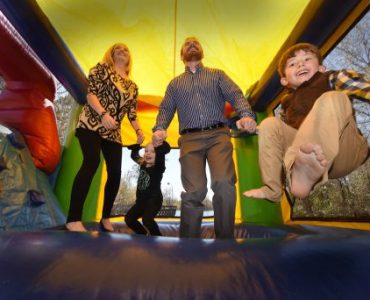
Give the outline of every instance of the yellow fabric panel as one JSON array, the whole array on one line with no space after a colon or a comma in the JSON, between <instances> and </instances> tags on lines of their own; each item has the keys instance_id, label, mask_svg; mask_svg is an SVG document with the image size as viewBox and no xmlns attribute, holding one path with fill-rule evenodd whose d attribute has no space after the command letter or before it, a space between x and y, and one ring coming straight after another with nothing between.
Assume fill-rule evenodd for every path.
<instances>
[{"instance_id":1,"label":"yellow fabric panel","mask_svg":"<svg viewBox=\"0 0 370 300\"><path fill-rule=\"evenodd\" d=\"M139 86L141 94L162 95L167 83L173 76L172 66L173 62L174 18L174 1L170 0L153 1L148 0L44 0L37 0L38 4L50 20L86 74L91 67L102 58L107 48L117 42L126 43L130 49L133 60L132 78Z\"/></svg>"},{"instance_id":2,"label":"yellow fabric panel","mask_svg":"<svg viewBox=\"0 0 370 300\"><path fill-rule=\"evenodd\" d=\"M370 230L370 223L352 222L341 222L325 221L327 222L321 221L294 221L290 219L291 211L289 203L285 195L285 193L281 201L281 207L284 224L295 225L302 224L306 225L323 226L331 227L348 228L355 229Z\"/></svg>"},{"instance_id":3,"label":"yellow fabric panel","mask_svg":"<svg viewBox=\"0 0 370 300\"><path fill-rule=\"evenodd\" d=\"M103 166L102 173L100 182L99 189L97 204L96 211L95 221L100 221L102 218L102 214L104 202L104 195L105 185L107 178L107 176L106 165L104 161Z\"/></svg>"},{"instance_id":4,"label":"yellow fabric panel","mask_svg":"<svg viewBox=\"0 0 370 300\"><path fill-rule=\"evenodd\" d=\"M235 219L235 223L241 223L242 221L241 206L240 191L240 187L237 181L236 186L236 206ZM232 137L231 141L233 145L233 158L235 165L236 166L237 166L238 163L237 156L235 149L236 145L235 144L235 139L233 138ZM240 170L236 167L235 168L236 174L237 176L237 180L239 177L240 179L238 171Z\"/></svg>"},{"instance_id":5,"label":"yellow fabric panel","mask_svg":"<svg viewBox=\"0 0 370 300\"><path fill-rule=\"evenodd\" d=\"M159 105L169 81L175 76L183 72L184 66L180 58L180 48L186 36L197 36L203 45L205 56L204 63L208 66L223 69L244 91L258 80L298 21L309 0L287 0L283 1L267 0L242 1L238 0L216 0L212 1L202 0L80 0L36 0L39 5L68 47L85 73L102 58L107 48L115 42L124 42L130 48L133 60L132 78L139 86L140 98L155 100L150 104ZM148 139L151 134L150 130L154 125L156 114L152 112L142 116L142 126ZM171 146L177 146L178 127L175 119L169 130L170 142ZM135 143L136 136L129 130L123 133L125 145ZM123 129L128 128L124 123Z\"/></svg>"},{"instance_id":6,"label":"yellow fabric panel","mask_svg":"<svg viewBox=\"0 0 370 300\"><path fill-rule=\"evenodd\" d=\"M182 72L184 68L179 55L181 44L186 36L193 35L199 38L204 47L206 65L224 69L244 90L258 80L297 22L309 0L287 0L283 1L267 0L242 1L238 0L216 0L212 1L202 0L96 0L37 0L37 2L67 45L86 74L90 67L100 60L108 46L118 41L126 43L131 50L134 64L132 78L139 86L141 95L163 95L168 82L176 75Z\"/></svg>"},{"instance_id":7,"label":"yellow fabric panel","mask_svg":"<svg viewBox=\"0 0 370 300\"><path fill-rule=\"evenodd\" d=\"M296 24L304 9L309 1L295 0L280 1L272 0L258 0L250 1L230 0L226 1L222 0L207 1L191 0L178 1L177 18L177 46L179 50L185 37L189 35L196 35L202 43L205 55L204 64L223 69L244 91L251 85L259 79ZM176 73L180 73L184 67L179 62L176 66Z\"/></svg>"},{"instance_id":8,"label":"yellow fabric panel","mask_svg":"<svg viewBox=\"0 0 370 300\"><path fill-rule=\"evenodd\" d=\"M149 111L150 112L145 112L138 111L138 119L141 127L143 131L145 138L143 145L147 144L147 143L151 142L152 134L152 129L155 123L156 113ZM132 128L126 117L122 123L122 127L121 129L123 142L125 146L135 143L137 138L135 131ZM168 128L167 132L168 138L167 136L167 141L172 147L177 148L178 146L177 142L178 136L178 119L176 114L172 122L172 125Z\"/></svg>"},{"instance_id":9,"label":"yellow fabric panel","mask_svg":"<svg viewBox=\"0 0 370 300\"><path fill-rule=\"evenodd\" d=\"M118 0L36 0L85 73L101 59L106 49L115 42L124 42L130 48L133 60L132 78L139 86L140 99L158 106L168 84L173 77L183 72L184 66L180 59L180 48L185 36L197 36L203 45L205 56L204 63L208 66L223 69L244 91L259 79L298 21L309 0L252 0L248 1L232 0ZM149 142L156 115L156 110L138 112L138 117L146 138L145 143ZM122 126L123 140L126 145L135 143L136 135L126 119ZM178 129L176 116L168 130L168 140L171 146L177 147ZM107 179L103 175L102 184Z\"/></svg>"}]
</instances>

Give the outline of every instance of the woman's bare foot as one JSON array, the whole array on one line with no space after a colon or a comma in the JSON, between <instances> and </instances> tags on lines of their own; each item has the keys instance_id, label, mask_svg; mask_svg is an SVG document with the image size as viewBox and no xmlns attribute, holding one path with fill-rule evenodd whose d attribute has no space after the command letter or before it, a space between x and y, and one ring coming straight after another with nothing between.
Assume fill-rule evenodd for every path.
<instances>
[{"instance_id":1,"label":"woman's bare foot","mask_svg":"<svg viewBox=\"0 0 370 300\"><path fill-rule=\"evenodd\" d=\"M76 221L74 222L69 222L65 224L65 228L69 231L74 232L85 232L87 231L85 227L84 226L81 221Z\"/></svg>"},{"instance_id":2,"label":"woman's bare foot","mask_svg":"<svg viewBox=\"0 0 370 300\"><path fill-rule=\"evenodd\" d=\"M100 224L103 231L110 232L114 232L114 229L112 224L110 220L111 219L105 218L107 219L101 219Z\"/></svg>"},{"instance_id":3,"label":"woman's bare foot","mask_svg":"<svg viewBox=\"0 0 370 300\"><path fill-rule=\"evenodd\" d=\"M320 145L314 144L308 144L300 146L300 150L297 155L292 169L291 185L290 190L292 194L296 197L303 199L307 197L316 183L324 173L328 162L326 158Z\"/></svg>"},{"instance_id":4,"label":"woman's bare foot","mask_svg":"<svg viewBox=\"0 0 370 300\"><path fill-rule=\"evenodd\" d=\"M248 190L244 192L243 193L244 196L254 198L261 199L265 199L266 197L263 187L260 187L262 188Z\"/></svg>"}]
</instances>

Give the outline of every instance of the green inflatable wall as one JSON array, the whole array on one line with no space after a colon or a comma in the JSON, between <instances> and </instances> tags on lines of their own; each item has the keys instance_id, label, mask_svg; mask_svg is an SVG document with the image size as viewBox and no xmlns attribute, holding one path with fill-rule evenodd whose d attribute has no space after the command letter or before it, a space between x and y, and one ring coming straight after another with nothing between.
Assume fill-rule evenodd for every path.
<instances>
[{"instance_id":1,"label":"green inflatable wall","mask_svg":"<svg viewBox=\"0 0 370 300\"><path fill-rule=\"evenodd\" d=\"M239 176L238 180L241 203L241 217L243 222L270 225L283 224L282 219L280 205L279 203L274 203L261 199L246 198L242 193L246 190L260 187L262 183L258 161L258 135L236 138L235 139L235 146L237 161L237 167ZM261 120L266 117L266 113L257 113L257 123L260 123Z\"/></svg>"}]
</instances>

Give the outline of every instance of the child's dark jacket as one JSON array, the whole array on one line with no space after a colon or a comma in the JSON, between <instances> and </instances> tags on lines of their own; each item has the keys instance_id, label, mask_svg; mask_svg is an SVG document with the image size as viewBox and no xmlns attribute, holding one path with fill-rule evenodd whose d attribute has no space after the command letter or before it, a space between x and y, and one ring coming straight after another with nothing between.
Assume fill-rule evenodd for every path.
<instances>
[{"instance_id":1,"label":"child's dark jacket","mask_svg":"<svg viewBox=\"0 0 370 300\"><path fill-rule=\"evenodd\" d=\"M158 197L162 198L161 187L161 182L165 168L165 155L170 152L170 145L164 141L162 145L154 148L156 153L155 164L150 167L146 167L145 163L140 163L142 159L138 152L141 148L140 144L135 144L128 147L128 149L132 150L131 157L134 161L140 165L140 171L137 184L136 199L137 202L147 201L149 199L153 197L157 198Z\"/></svg>"}]
</instances>

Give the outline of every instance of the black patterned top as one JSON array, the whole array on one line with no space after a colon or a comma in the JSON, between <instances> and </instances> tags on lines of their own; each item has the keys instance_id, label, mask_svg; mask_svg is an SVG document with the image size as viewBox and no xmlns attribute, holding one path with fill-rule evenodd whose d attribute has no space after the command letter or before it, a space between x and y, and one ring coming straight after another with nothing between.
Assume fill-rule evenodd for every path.
<instances>
[{"instance_id":1,"label":"black patterned top","mask_svg":"<svg viewBox=\"0 0 370 300\"><path fill-rule=\"evenodd\" d=\"M132 121L136 119L136 112L138 92L138 87L132 80L123 78L108 65L99 63L90 70L88 80L89 80L88 93L96 95L104 109L121 125L123 119L126 113L129 120ZM106 128L102 125L100 117L92 107L87 102L83 107L78 121L77 128L83 128L95 131L97 131L102 138L122 144L121 131L120 127L111 130Z\"/></svg>"}]
</instances>

